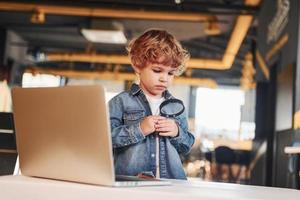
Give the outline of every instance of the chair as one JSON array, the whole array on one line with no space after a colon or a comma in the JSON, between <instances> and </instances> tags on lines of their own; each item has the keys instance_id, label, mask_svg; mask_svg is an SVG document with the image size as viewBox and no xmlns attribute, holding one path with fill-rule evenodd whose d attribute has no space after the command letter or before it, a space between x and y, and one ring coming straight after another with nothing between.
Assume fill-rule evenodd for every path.
<instances>
[{"instance_id":1,"label":"chair","mask_svg":"<svg viewBox=\"0 0 300 200\"><path fill-rule=\"evenodd\" d=\"M13 118L13 114L11 113L4 112L0 112L0 175L6 175L13 174L17 157L16 143L14 127Z\"/></svg>"},{"instance_id":2,"label":"chair","mask_svg":"<svg viewBox=\"0 0 300 200\"><path fill-rule=\"evenodd\" d=\"M226 146L220 146L216 148L214 153L217 170L216 173L216 179L220 181L233 182L235 181L235 178L232 171L232 166L236 161L236 156L233 150L233 149L230 148ZM226 174L226 179L225 177Z\"/></svg>"},{"instance_id":3,"label":"chair","mask_svg":"<svg viewBox=\"0 0 300 200\"><path fill-rule=\"evenodd\" d=\"M253 156L251 151L243 150L237 150L236 152L235 150L236 156L236 164L238 164L240 166L238 172L236 176L237 177L236 180L240 183L248 184L250 180L250 164ZM242 174L242 169L244 169L243 172Z\"/></svg>"}]
</instances>

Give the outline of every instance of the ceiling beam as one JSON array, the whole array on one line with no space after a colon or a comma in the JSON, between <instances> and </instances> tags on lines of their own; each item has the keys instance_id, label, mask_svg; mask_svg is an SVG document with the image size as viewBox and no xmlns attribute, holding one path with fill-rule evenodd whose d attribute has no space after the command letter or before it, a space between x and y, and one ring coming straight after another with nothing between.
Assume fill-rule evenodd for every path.
<instances>
[{"instance_id":1,"label":"ceiling beam","mask_svg":"<svg viewBox=\"0 0 300 200\"><path fill-rule=\"evenodd\" d=\"M243 15L238 17L236 23L232 32L227 46L225 52L223 56L222 62L224 66L225 69L231 68L232 65L234 61L235 57L238 52L241 45L250 27L252 22L253 16L247 15Z\"/></svg>"},{"instance_id":2,"label":"ceiling beam","mask_svg":"<svg viewBox=\"0 0 300 200\"><path fill-rule=\"evenodd\" d=\"M181 12L159 11L148 11L140 10L118 9L101 8L79 7L73 6L51 5L36 4L22 3L0 2L0 11L9 11L28 12L39 11L45 14L58 15L78 16L93 17L98 17L121 18L139 19L150 20L165 20L188 21L210 21L214 20L213 15L203 14L199 14L199 12Z\"/></svg>"},{"instance_id":3,"label":"ceiling beam","mask_svg":"<svg viewBox=\"0 0 300 200\"><path fill-rule=\"evenodd\" d=\"M136 80L136 76L134 73L122 72L96 71L89 71L67 70L62 70L49 68L39 67L30 67L25 71L34 74L40 73L41 74L49 74L67 77L70 78L83 78L92 79L111 80L122 81L129 80L131 81ZM212 88L216 88L217 84L215 80L207 78L195 78L179 77L175 77L173 83L176 84L184 84L196 86L200 86Z\"/></svg>"}]
</instances>

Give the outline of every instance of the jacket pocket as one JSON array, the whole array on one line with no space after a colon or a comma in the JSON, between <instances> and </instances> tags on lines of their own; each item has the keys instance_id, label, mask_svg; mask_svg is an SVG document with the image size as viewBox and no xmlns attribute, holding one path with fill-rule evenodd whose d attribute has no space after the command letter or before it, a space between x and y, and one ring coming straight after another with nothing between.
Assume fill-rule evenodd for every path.
<instances>
[{"instance_id":1,"label":"jacket pocket","mask_svg":"<svg viewBox=\"0 0 300 200\"><path fill-rule=\"evenodd\" d=\"M125 126L126 125L131 125L137 123L143 118L144 118L145 114L145 111L141 110L131 110L133 111L128 111L123 114L123 118Z\"/></svg>"}]
</instances>

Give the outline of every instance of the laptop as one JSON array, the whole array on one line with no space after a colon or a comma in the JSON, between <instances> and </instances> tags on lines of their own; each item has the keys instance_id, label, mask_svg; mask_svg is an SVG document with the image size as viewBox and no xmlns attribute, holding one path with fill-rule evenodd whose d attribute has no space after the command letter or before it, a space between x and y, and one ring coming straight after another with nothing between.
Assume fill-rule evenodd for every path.
<instances>
[{"instance_id":1,"label":"laptop","mask_svg":"<svg viewBox=\"0 0 300 200\"><path fill-rule=\"evenodd\" d=\"M74 86L43 88L21 88L17 87L12 89L14 117L16 133L16 139L19 156L19 164L22 175L69 181L108 186L136 186L159 185L170 185L169 181L158 179L141 178L126 176L120 176L123 181L116 181L116 176L114 172L114 167L110 126L109 115L105 99L105 91L103 87L99 85L95 86Z\"/></svg>"}]
</instances>

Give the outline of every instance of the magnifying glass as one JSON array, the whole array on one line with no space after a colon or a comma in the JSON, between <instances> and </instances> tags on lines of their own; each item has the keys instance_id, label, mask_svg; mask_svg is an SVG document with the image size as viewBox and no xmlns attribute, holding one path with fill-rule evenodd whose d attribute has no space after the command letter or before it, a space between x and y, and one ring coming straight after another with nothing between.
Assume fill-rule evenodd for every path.
<instances>
[{"instance_id":1,"label":"magnifying glass","mask_svg":"<svg viewBox=\"0 0 300 200\"><path fill-rule=\"evenodd\" d=\"M177 117L178 116L183 113L185 108L183 102L181 100L177 99L170 99L166 100L162 103L161 104L159 108L160 110L160 115L164 117L171 118Z\"/></svg>"}]
</instances>

